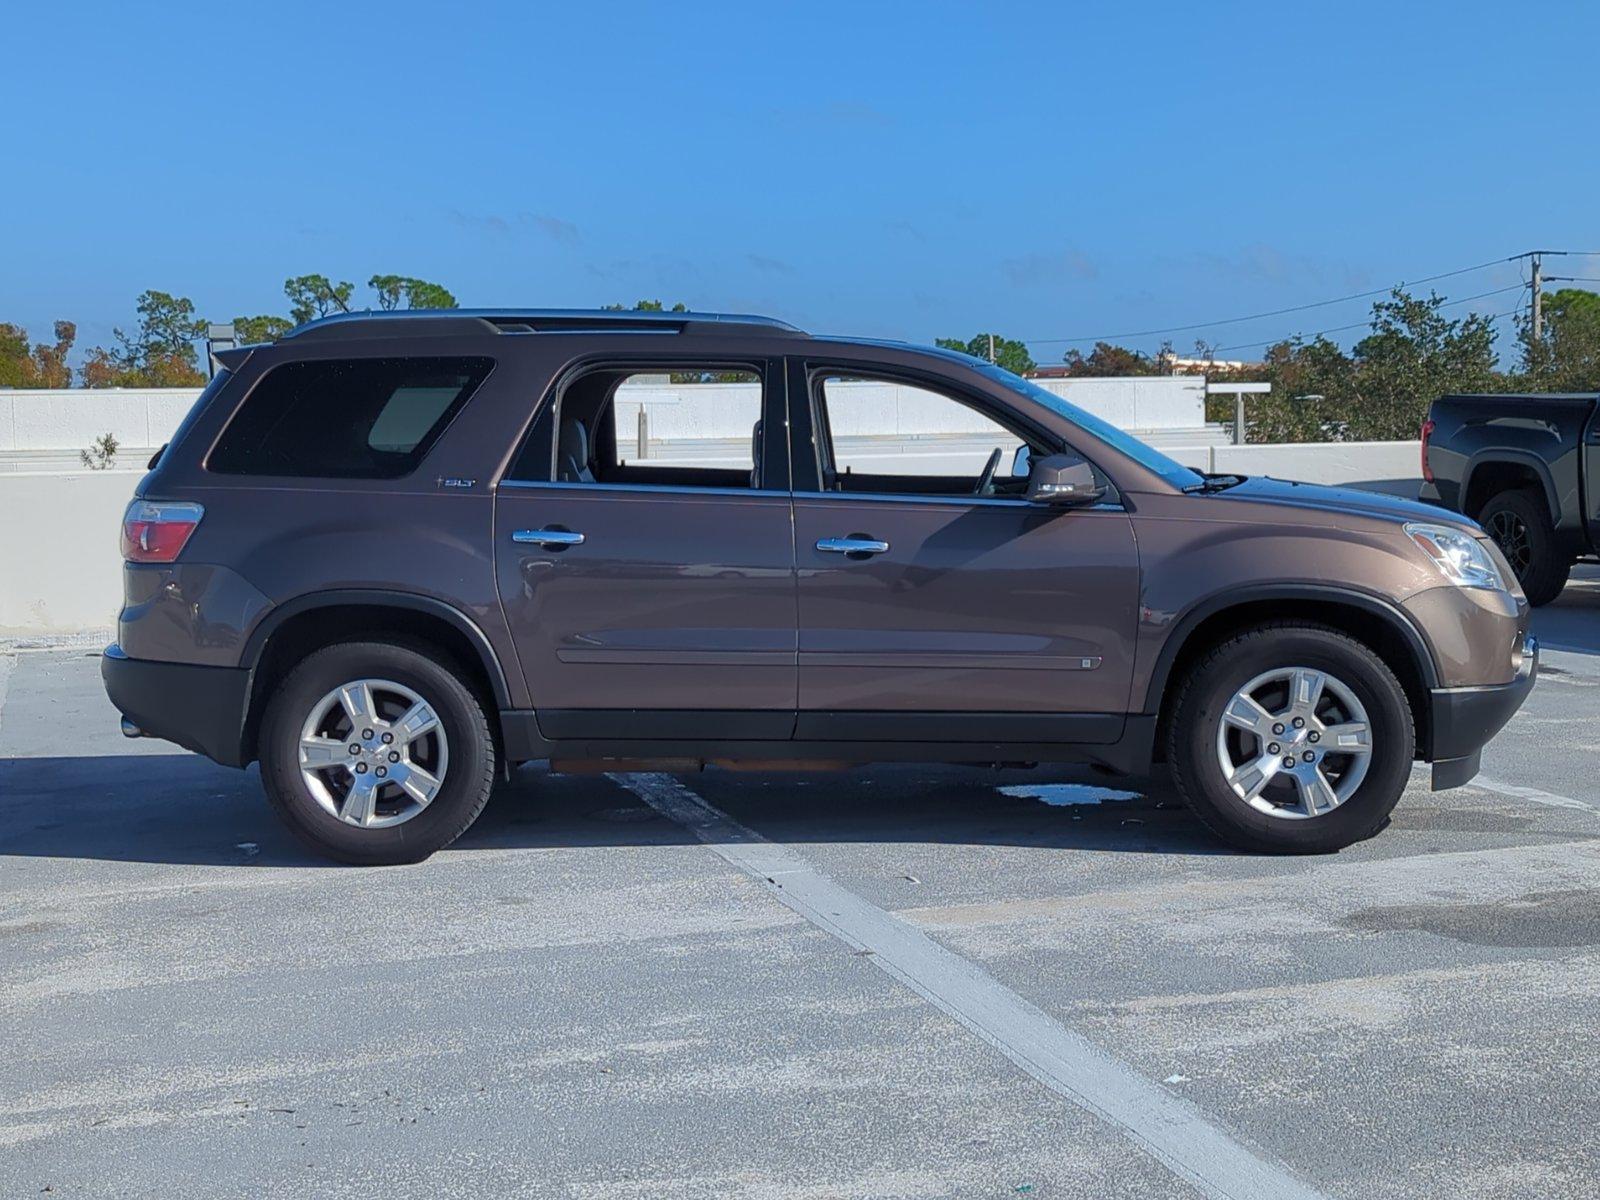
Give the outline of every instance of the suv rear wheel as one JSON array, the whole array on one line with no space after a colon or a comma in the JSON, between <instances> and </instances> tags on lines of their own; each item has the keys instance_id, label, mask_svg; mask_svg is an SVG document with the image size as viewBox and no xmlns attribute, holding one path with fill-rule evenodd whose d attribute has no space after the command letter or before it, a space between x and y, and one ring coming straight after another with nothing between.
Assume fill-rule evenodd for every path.
<instances>
[{"instance_id":1,"label":"suv rear wheel","mask_svg":"<svg viewBox=\"0 0 1600 1200\"><path fill-rule=\"evenodd\" d=\"M1478 515L1478 519L1499 547L1512 567L1530 605L1539 606L1554 600L1566 585L1572 565L1558 550L1553 526L1543 497L1533 490L1519 489L1499 493L1490 498Z\"/></svg>"},{"instance_id":2,"label":"suv rear wheel","mask_svg":"<svg viewBox=\"0 0 1600 1200\"><path fill-rule=\"evenodd\" d=\"M268 798L296 835L317 853L353 864L417 863L458 838L481 813L493 786L495 763L493 740L481 702L458 673L418 647L379 642L330 646L310 655L283 680L265 711L259 755Z\"/></svg>"},{"instance_id":3,"label":"suv rear wheel","mask_svg":"<svg viewBox=\"0 0 1600 1200\"><path fill-rule=\"evenodd\" d=\"M1184 677L1169 721L1167 753L1179 792L1204 824L1235 847L1272 852L1330 852L1371 836L1384 823L1406 786L1415 752L1413 722L1407 698L1399 681L1371 649L1333 628L1287 624L1262 627L1233 637L1206 653Z\"/></svg>"}]
</instances>

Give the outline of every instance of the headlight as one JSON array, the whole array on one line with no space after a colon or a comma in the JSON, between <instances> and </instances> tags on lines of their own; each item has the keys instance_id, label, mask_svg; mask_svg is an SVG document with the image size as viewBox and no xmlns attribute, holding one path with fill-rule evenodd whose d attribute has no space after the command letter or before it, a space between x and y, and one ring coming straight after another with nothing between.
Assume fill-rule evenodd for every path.
<instances>
[{"instance_id":1,"label":"headlight","mask_svg":"<svg viewBox=\"0 0 1600 1200\"><path fill-rule=\"evenodd\" d=\"M1477 538L1457 528L1430 524L1412 523L1404 526L1404 531L1418 547L1425 552L1444 576L1457 586L1498 590L1505 590L1506 586L1491 557Z\"/></svg>"}]
</instances>

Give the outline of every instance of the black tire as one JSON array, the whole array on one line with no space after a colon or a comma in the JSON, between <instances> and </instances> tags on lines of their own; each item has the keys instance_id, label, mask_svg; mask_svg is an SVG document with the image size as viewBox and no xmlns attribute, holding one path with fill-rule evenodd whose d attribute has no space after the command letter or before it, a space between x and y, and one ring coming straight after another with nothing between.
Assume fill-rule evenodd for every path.
<instances>
[{"instance_id":1,"label":"black tire","mask_svg":"<svg viewBox=\"0 0 1600 1200\"><path fill-rule=\"evenodd\" d=\"M318 854L349 864L382 865L419 862L455 840L471 826L487 803L495 779L496 749L483 704L454 664L425 645L382 642L361 642L329 646L310 655L279 684L265 711L258 754L267 798L299 840ZM440 789L428 805L404 823L384 828L362 828L343 822L322 806L301 777L299 743L302 726L316 705L333 690L358 679L387 679L411 689L433 708L448 740L449 758Z\"/></svg>"},{"instance_id":2,"label":"black tire","mask_svg":"<svg viewBox=\"0 0 1600 1200\"><path fill-rule=\"evenodd\" d=\"M1567 584L1572 562L1557 547L1553 525L1543 496L1529 488L1496 493L1478 513L1478 519L1510 563L1531 606L1541 606L1555 599Z\"/></svg>"},{"instance_id":3,"label":"black tire","mask_svg":"<svg viewBox=\"0 0 1600 1200\"><path fill-rule=\"evenodd\" d=\"M1323 853L1336 851L1373 835L1386 821L1409 779L1416 748L1412 715L1404 689L1385 663L1368 647L1336 629L1310 624L1276 622L1233 636L1202 655L1180 681L1167 727L1167 756L1178 791L1201 822L1230 845L1249 850L1276 853ZM1371 728L1372 753L1366 774L1349 798L1329 811L1298 819L1270 815L1257 809L1233 791L1218 760L1217 741L1223 711L1239 689L1263 672L1301 666L1327 672L1343 683L1366 710Z\"/></svg>"}]
</instances>

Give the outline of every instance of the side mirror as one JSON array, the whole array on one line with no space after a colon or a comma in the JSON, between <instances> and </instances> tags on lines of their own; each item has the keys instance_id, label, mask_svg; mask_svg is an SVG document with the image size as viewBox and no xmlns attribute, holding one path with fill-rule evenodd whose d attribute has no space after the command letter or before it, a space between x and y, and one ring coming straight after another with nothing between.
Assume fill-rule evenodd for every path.
<instances>
[{"instance_id":1,"label":"side mirror","mask_svg":"<svg viewBox=\"0 0 1600 1200\"><path fill-rule=\"evenodd\" d=\"M1030 502L1060 506L1078 507L1096 503L1104 497L1106 489L1097 479L1090 464L1075 454L1060 453L1033 460L1025 496Z\"/></svg>"}]
</instances>

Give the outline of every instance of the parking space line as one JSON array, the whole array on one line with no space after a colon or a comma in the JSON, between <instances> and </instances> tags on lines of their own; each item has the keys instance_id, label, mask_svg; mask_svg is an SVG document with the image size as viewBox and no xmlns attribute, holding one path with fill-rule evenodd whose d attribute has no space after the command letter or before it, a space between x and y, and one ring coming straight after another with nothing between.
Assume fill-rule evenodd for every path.
<instances>
[{"instance_id":1,"label":"parking space line","mask_svg":"<svg viewBox=\"0 0 1600 1200\"><path fill-rule=\"evenodd\" d=\"M1531 787L1506 783L1480 774L1471 781L1471 785L1509 797L1541 804L1552 807L1600 813L1600 807L1577 799Z\"/></svg>"},{"instance_id":2,"label":"parking space line","mask_svg":"<svg viewBox=\"0 0 1600 1200\"><path fill-rule=\"evenodd\" d=\"M732 819L671 776L651 773L609 776L662 815L684 827L721 858L755 880L783 904L855 950L870 952L871 962L989 1043L1039 1082L1124 1133L1180 1178L1215 1200L1324 1200L1321 1194L1272 1161L1247 1148L1190 1104L1134 1071L1017 994L977 966L901 920L827 878L795 851L766 839Z\"/></svg>"},{"instance_id":3,"label":"parking space line","mask_svg":"<svg viewBox=\"0 0 1600 1200\"><path fill-rule=\"evenodd\" d=\"M15 667L16 659L14 655L0 654L0 727L3 727L4 709L7 697L10 677Z\"/></svg>"}]
</instances>

